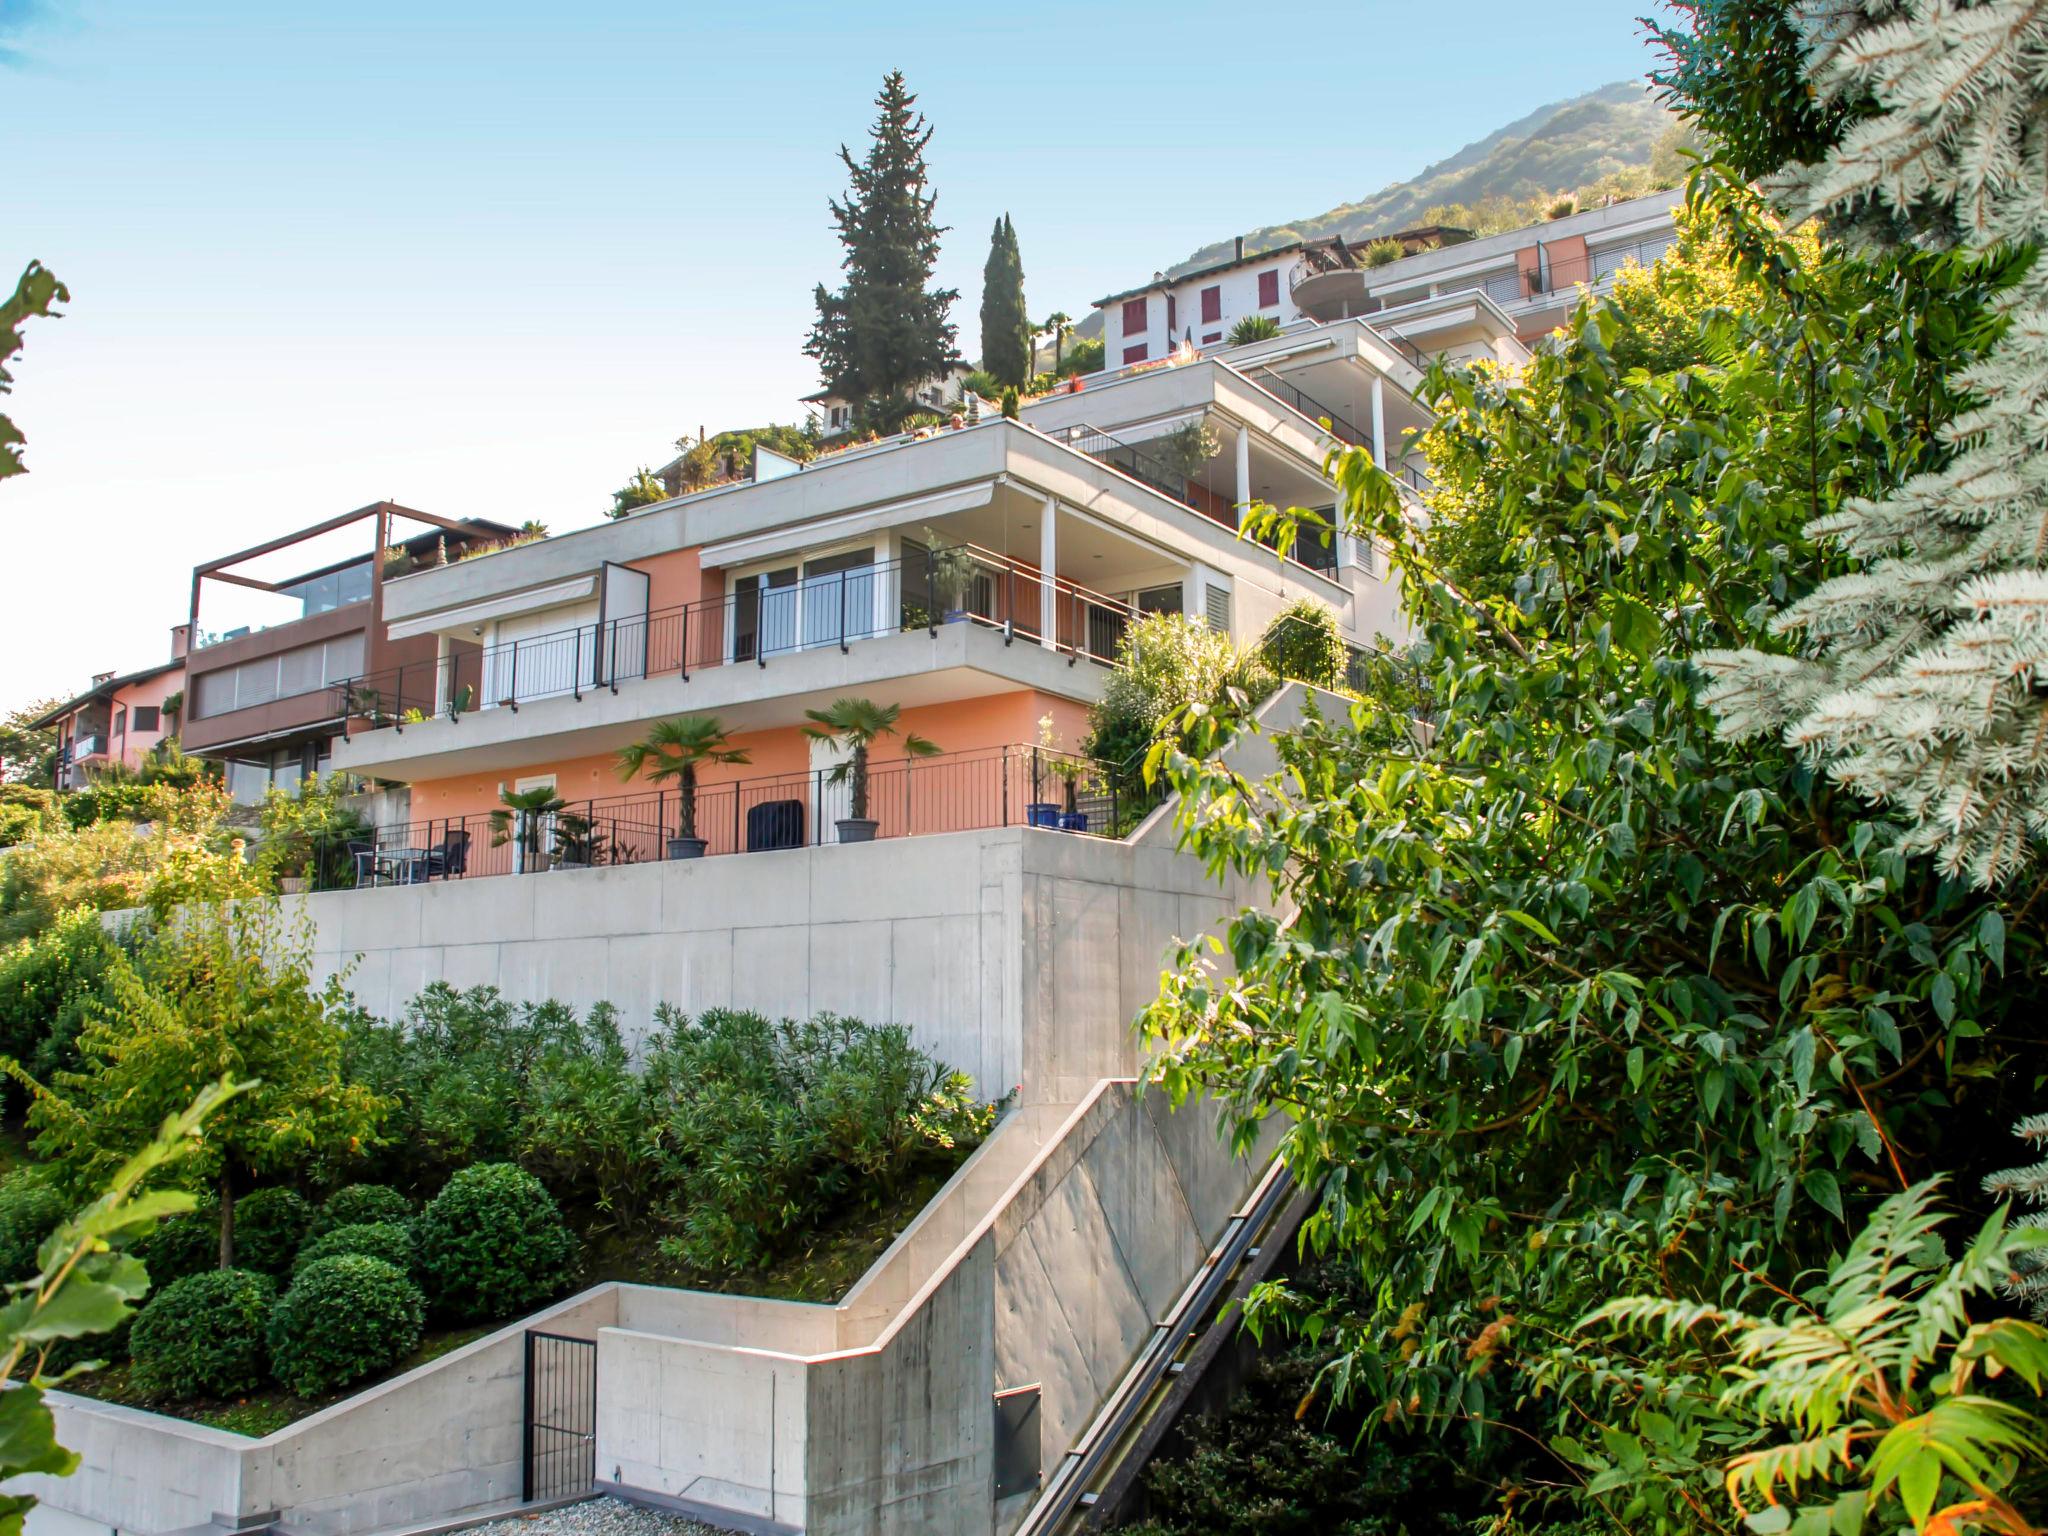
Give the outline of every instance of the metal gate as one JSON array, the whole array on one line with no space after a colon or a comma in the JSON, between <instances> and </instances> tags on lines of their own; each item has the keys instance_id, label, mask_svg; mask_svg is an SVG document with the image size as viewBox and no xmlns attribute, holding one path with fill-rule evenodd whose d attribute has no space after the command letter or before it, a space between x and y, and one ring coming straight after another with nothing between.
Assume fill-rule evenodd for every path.
<instances>
[{"instance_id":1,"label":"metal gate","mask_svg":"<svg viewBox=\"0 0 2048 1536\"><path fill-rule=\"evenodd\" d=\"M522 1446L522 1500L530 1502L588 1493L595 1482L596 1341L528 1330L524 1337L524 1432Z\"/></svg>"}]
</instances>

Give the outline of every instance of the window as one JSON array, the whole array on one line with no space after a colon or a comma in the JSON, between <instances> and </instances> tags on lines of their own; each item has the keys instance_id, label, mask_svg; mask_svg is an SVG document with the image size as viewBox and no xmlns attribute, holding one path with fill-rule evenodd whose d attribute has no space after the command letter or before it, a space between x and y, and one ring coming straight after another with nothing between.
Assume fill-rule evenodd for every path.
<instances>
[{"instance_id":1,"label":"window","mask_svg":"<svg viewBox=\"0 0 2048 1536\"><path fill-rule=\"evenodd\" d=\"M1167 309L1167 316L1166 327L1169 334L1168 339L1171 340L1171 333L1178 328L1177 309L1177 299L1175 295L1169 294L1166 301Z\"/></svg>"},{"instance_id":2,"label":"window","mask_svg":"<svg viewBox=\"0 0 2048 1536\"><path fill-rule=\"evenodd\" d=\"M1223 334L1220 330L1203 334L1202 341L1204 345L1220 342L1223 338Z\"/></svg>"},{"instance_id":3,"label":"window","mask_svg":"<svg viewBox=\"0 0 2048 1536\"><path fill-rule=\"evenodd\" d=\"M1258 276L1258 303L1261 308L1276 307L1279 303L1279 273L1278 268L1262 272Z\"/></svg>"},{"instance_id":4,"label":"window","mask_svg":"<svg viewBox=\"0 0 2048 1536\"><path fill-rule=\"evenodd\" d=\"M1179 583L1140 590L1136 595L1135 607L1144 614L1167 613L1178 614L1182 612L1183 592Z\"/></svg>"},{"instance_id":5,"label":"window","mask_svg":"<svg viewBox=\"0 0 2048 1536\"><path fill-rule=\"evenodd\" d=\"M1221 322L1221 294L1220 285L1213 285L1200 290L1200 318L1203 323L1210 324Z\"/></svg>"},{"instance_id":6,"label":"window","mask_svg":"<svg viewBox=\"0 0 2048 1536\"><path fill-rule=\"evenodd\" d=\"M1122 361L1126 365L1145 361L1148 355L1148 349L1146 344L1141 343L1133 346L1128 346L1123 350Z\"/></svg>"},{"instance_id":7,"label":"window","mask_svg":"<svg viewBox=\"0 0 2048 1536\"><path fill-rule=\"evenodd\" d=\"M127 711L125 707L120 707L115 710L113 718L112 735L117 736L124 736L127 728Z\"/></svg>"},{"instance_id":8,"label":"window","mask_svg":"<svg viewBox=\"0 0 2048 1536\"><path fill-rule=\"evenodd\" d=\"M1141 297L1124 302L1122 313L1122 330L1126 337L1144 334L1149 328L1148 301Z\"/></svg>"},{"instance_id":9,"label":"window","mask_svg":"<svg viewBox=\"0 0 2048 1536\"><path fill-rule=\"evenodd\" d=\"M360 631L199 675L193 682L192 718L206 718L294 696L311 693L361 674L364 668L364 637Z\"/></svg>"},{"instance_id":10,"label":"window","mask_svg":"<svg viewBox=\"0 0 2048 1536\"><path fill-rule=\"evenodd\" d=\"M160 728L160 706L137 706L133 711L131 723L133 729L137 734L157 732Z\"/></svg>"}]
</instances>

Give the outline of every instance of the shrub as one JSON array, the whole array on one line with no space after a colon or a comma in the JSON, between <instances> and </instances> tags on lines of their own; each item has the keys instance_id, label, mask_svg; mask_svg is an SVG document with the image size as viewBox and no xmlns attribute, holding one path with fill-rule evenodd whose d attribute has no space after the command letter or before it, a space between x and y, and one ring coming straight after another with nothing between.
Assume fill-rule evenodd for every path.
<instances>
[{"instance_id":1,"label":"shrub","mask_svg":"<svg viewBox=\"0 0 2048 1536\"><path fill-rule=\"evenodd\" d=\"M856 1195L876 1204L901 1184L926 1153L972 1145L990 1121L968 1098L965 1082L916 1049L900 1026L877 1027L829 1015L776 1025L757 1014L712 1010L693 1021L664 1009L647 1053L650 1091L660 1109L657 1153L664 1179L675 1187L681 1231L663 1249L692 1267L720 1273L767 1263L792 1232Z\"/></svg>"},{"instance_id":2,"label":"shrub","mask_svg":"<svg viewBox=\"0 0 2048 1536\"><path fill-rule=\"evenodd\" d=\"M136 1316L130 1340L134 1384L147 1395L182 1399L203 1396L227 1398L259 1388L266 1375L266 1331L275 1299L275 1284L268 1276L241 1269L225 1269L189 1276L158 1292Z\"/></svg>"},{"instance_id":3,"label":"shrub","mask_svg":"<svg viewBox=\"0 0 2048 1536\"><path fill-rule=\"evenodd\" d=\"M1323 604L1306 597L1287 607L1267 628L1260 642L1260 656L1277 676L1328 689L1340 688L1346 680L1349 655L1334 612Z\"/></svg>"},{"instance_id":4,"label":"shrub","mask_svg":"<svg viewBox=\"0 0 2048 1536\"><path fill-rule=\"evenodd\" d=\"M1155 614L1128 625L1119 646L1120 666L1108 675L1101 700L1091 709L1091 728L1083 749L1096 760L1122 803L1141 807L1150 796L1142 775L1142 758L1155 742L1178 731L1193 705L1218 705L1233 687L1255 704L1270 690L1273 680L1260 657L1240 651L1226 635L1182 614Z\"/></svg>"},{"instance_id":5,"label":"shrub","mask_svg":"<svg viewBox=\"0 0 2048 1536\"><path fill-rule=\"evenodd\" d=\"M219 1256L219 1215L217 1207L209 1204L160 1222L138 1251L147 1266L153 1288L160 1290L173 1282L217 1268Z\"/></svg>"},{"instance_id":6,"label":"shrub","mask_svg":"<svg viewBox=\"0 0 2048 1536\"><path fill-rule=\"evenodd\" d=\"M1246 317L1237 322L1230 332L1227 339L1229 345L1236 346L1277 337L1281 331L1280 323L1271 316L1257 315Z\"/></svg>"},{"instance_id":7,"label":"shrub","mask_svg":"<svg viewBox=\"0 0 2048 1536\"><path fill-rule=\"evenodd\" d=\"M56 794L51 790L19 784L0 784L0 847L11 846L57 824Z\"/></svg>"},{"instance_id":8,"label":"shrub","mask_svg":"<svg viewBox=\"0 0 2048 1536\"><path fill-rule=\"evenodd\" d=\"M1058 372L1063 375L1070 376L1098 372L1105 366L1106 342L1101 336L1072 342L1067 349Z\"/></svg>"},{"instance_id":9,"label":"shrub","mask_svg":"<svg viewBox=\"0 0 2048 1536\"><path fill-rule=\"evenodd\" d=\"M309 1234L317 1235L343 1227L372 1223L403 1225L411 1220L413 1213L410 1202L395 1189L380 1184L352 1184L339 1189L329 1196L314 1215Z\"/></svg>"},{"instance_id":10,"label":"shrub","mask_svg":"<svg viewBox=\"0 0 2048 1536\"><path fill-rule=\"evenodd\" d=\"M629 1217L641 1212L651 1195L654 1170L647 1155L652 1136L646 1090L619 1035L614 1011L602 1003L592 1008L575 1042L558 1042L547 1051L528 1080L529 1104L518 1128L518 1162L563 1200Z\"/></svg>"},{"instance_id":11,"label":"shrub","mask_svg":"<svg viewBox=\"0 0 2048 1536\"><path fill-rule=\"evenodd\" d=\"M1376 269L1390 264L1404 257L1405 250L1401 241L1389 237L1371 241L1364 247L1363 258L1367 268Z\"/></svg>"},{"instance_id":12,"label":"shrub","mask_svg":"<svg viewBox=\"0 0 2048 1536\"><path fill-rule=\"evenodd\" d=\"M45 1238L70 1214L70 1204L41 1169L20 1168L0 1183L0 1283L22 1280L38 1272L37 1252Z\"/></svg>"},{"instance_id":13,"label":"shrub","mask_svg":"<svg viewBox=\"0 0 2048 1536\"><path fill-rule=\"evenodd\" d=\"M304 1198L289 1188L273 1187L255 1190L235 1202L233 1257L239 1267L272 1275L284 1274L304 1241L312 1223L312 1208Z\"/></svg>"},{"instance_id":14,"label":"shrub","mask_svg":"<svg viewBox=\"0 0 2048 1536\"><path fill-rule=\"evenodd\" d=\"M106 996L106 975L120 947L101 925L96 910L83 909L65 912L41 935L0 950L0 1049L47 1082L52 1071L74 1065L73 1046L89 1010Z\"/></svg>"},{"instance_id":15,"label":"shrub","mask_svg":"<svg viewBox=\"0 0 2048 1536\"><path fill-rule=\"evenodd\" d=\"M568 1282L578 1247L552 1196L530 1173L508 1163L474 1165L456 1174L420 1215L414 1231L418 1271L435 1310L461 1320L485 1320L508 1316L549 1297Z\"/></svg>"},{"instance_id":16,"label":"shrub","mask_svg":"<svg viewBox=\"0 0 2048 1536\"><path fill-rule=\"evenodd\" d=\"M318 1259L300 1272L271 1315L268 1334L273 1371L279 1381L300 1397L314 1397L374 1374L404 1358L419 1344L425 1305L419 1288L396 1266L376 1257L346 1253Z\"/></svg>"},{"instance_id":17,"label":"shrub","mask_svg":"<svg viewBox=\"0 0 2048 1536\"><path fill-rule=\"evenodd\" d=\"M409 1225L388 1222L368 1222L342 1226L308 1237L291 1266L295 1278L312 1265L334 1256L352 1254L379 1259L406 1273L410 1273L414 1263L414 1241Z\"/></svg>"}]
</instances>

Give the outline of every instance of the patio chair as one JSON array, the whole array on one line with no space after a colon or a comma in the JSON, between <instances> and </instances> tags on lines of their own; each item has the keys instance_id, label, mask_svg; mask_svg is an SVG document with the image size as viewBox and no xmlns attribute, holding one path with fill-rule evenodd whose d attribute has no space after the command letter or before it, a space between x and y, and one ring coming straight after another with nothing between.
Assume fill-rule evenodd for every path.
<instances>
[{"instance_id":1,"label":"patio chair","mask_svg":"<svg viewBox=\"0 0 2048 1536\"><path fill-rule=\"evenodd\" d=\"M749 809L746 820L746 851L761 851L802 847L805 843L805 804L797 798L762 803Z\"/></svg>"},{"instance_id":2,"label":"patio chair","mask_svg":"<svg viewBox=\"0 0 2048 1536\"><path fill-rule=\"evenodd\" d=\"M360 840L350 840L344 846L353 863L355 883L358 888L376 886L379 877L378 852L375 842Z\"/></svg>"},{"instance_id":3,"label":"patio chair","mask_svg":"<svg viewBox=\"0 0 2048 1536\"><path fill-rule=\"evenodd\" d=\"M465 873L470 837L468 830L450 829L445 833L440 845L429 850L425 872L427 879L459 877Z\"/></svg>"}]
</instances>

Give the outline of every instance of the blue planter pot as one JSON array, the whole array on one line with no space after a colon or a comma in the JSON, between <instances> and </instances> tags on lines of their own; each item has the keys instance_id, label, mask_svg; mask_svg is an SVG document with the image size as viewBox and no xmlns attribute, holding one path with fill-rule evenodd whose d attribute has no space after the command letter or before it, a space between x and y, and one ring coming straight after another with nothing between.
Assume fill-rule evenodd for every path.
<instances>
[{"instance_id":1,"label":"blue planter pot","mask_svg":"<svg viewBox=\"0 0 2048 1536\"><path fill-rule=\"evenodd\" d=\"M1062 812L1058 823L1064 831L1086 833L1089 829L1088 818L1085 812Z\"/></svg>"},{"instance_id":2,"label":"blue planter pot","mask_svg":"<svg viewBox=\"0 0 2048 1536\"><path fill-rule=\"evenodd\" d=\"M1061 807L1052 802L1033 802L1026 805L1026 825L1055 830L1060 828L1063 813Z\"/></svg>"}]
</instances>

